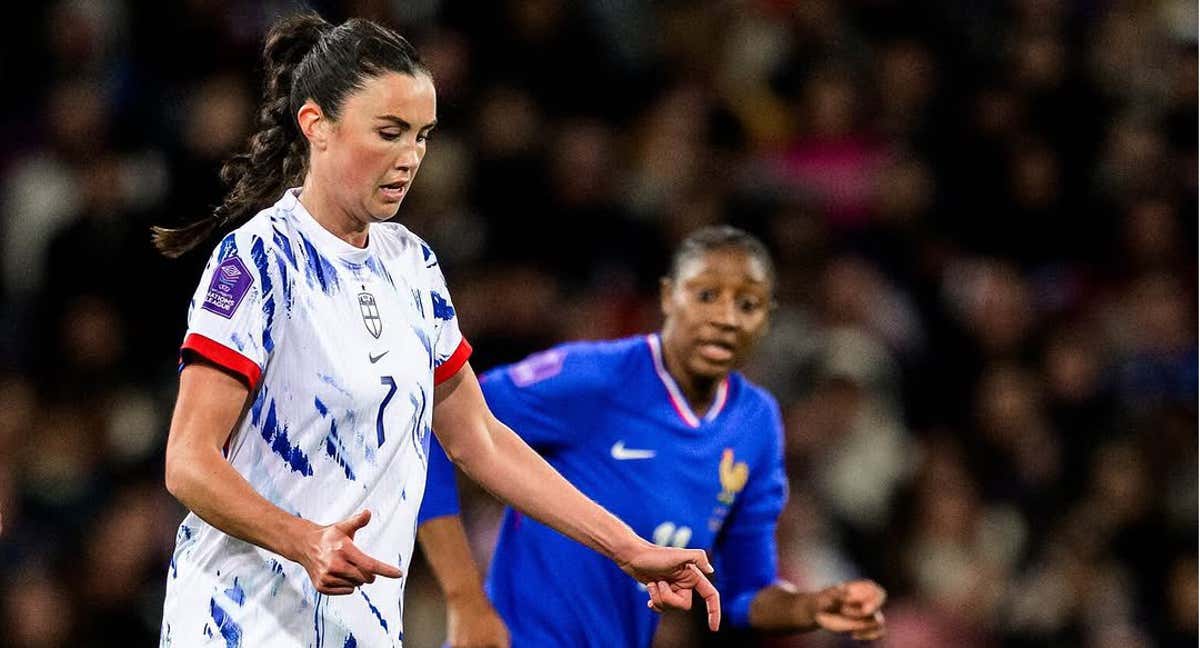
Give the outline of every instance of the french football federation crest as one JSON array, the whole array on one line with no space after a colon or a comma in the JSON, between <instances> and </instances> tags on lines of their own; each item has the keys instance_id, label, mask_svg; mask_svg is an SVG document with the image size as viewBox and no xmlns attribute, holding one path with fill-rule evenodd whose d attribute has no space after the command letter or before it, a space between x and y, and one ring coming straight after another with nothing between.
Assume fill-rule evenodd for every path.
<instances>
[{"instance_id":1,"label":"french football federation crest","mask_svg":"<svg viewBox=\"0 0 1200 648\"><path fill-rule=\"evenodd\" d=\"M362 292L358 294L358 301L362 318L367 330L371 333L374 338L378 339L382 333L382 322L376 301L373 295L367 292Z\"/></svg>"},{"instance_id":2,"label":"french football federation crest","mask_svg":"<svg viewBox=\"0 0 1200 648\"><path fill-rule=\"evenodd\" d=\"M731 504L738 493L744 489L749 477L749 471L746 462L734 462L734 451L730 448L725 448L719 466L719 475L722 491L718 497L719 501L727 505Z\"/></svg>"}]
</instances>

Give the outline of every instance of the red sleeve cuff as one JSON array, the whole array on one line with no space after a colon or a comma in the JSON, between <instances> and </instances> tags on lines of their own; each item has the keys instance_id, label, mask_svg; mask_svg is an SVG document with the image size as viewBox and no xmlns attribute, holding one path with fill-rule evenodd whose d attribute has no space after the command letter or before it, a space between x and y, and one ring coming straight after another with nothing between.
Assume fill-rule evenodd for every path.
<instances>
[{"instance_id":1,"label":"red sleeve cuff","mask_svg":"<svg viewBox=\"0 0 1200 648\"><path fill-rule=\"evenodd\" d=\"M435 369L434 378L435 386L439 385L455 375L466 363L472 352L472 348L465 338L464 338L451 356Z\"/></svg>"},{"instance_id":2,"label":"red sleeve cuff","mask_svg":"<svg viewBox=\"0 0 1200 648\"><path fill-rule=\"evenodd\" d=\"M251 391L255 390L261 376L261 370L256 363L238 352L218 342L197 333L189 333L186 338L181 348L180 366L186 363L188 354L193 353L229 371L243 380Z\"/></svg>"}]
</instances>

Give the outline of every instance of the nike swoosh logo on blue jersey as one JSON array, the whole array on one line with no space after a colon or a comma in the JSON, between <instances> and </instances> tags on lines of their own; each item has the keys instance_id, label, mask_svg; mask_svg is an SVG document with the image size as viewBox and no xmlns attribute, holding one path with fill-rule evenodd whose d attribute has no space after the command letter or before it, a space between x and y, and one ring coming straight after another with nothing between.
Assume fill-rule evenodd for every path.
<instances>
[{"instance_id":1,"label":"nike swoosh logo on blue jersey","mask_svg":"<svg viewBox=\"0 0 1200 648\"><path fill-rule=\"evenodd\" d=\"M378 355L369 354L370 363L374 364L375 363L390 352L390 350L382 353Z\"/></svg>"},{"instance_id":2,"label":"nike swoosh logo on blue jersey","mask_svg":"<svg viewBox=\"0 0 1200 648\"><path fill-rule=\"evenodd\" d=\"M615 443L611 449L611 454L614 459L621 460L632 460L653 458L656 454L655 450L643 449L626 449L623 439Z\"/></svg>"}]
</instances>

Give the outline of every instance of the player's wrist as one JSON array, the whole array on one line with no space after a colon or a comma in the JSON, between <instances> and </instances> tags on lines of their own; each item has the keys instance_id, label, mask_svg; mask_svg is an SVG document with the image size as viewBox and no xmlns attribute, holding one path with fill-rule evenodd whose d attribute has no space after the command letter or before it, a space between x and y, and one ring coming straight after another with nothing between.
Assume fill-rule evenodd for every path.
<instances>
[{"instance_id":1,"label":"player's wrist","mask_svg":"<svg viewBox=\"0 0 1200 648\"><path fill-rule=\"evenodd\" d=\"M322 527L310 521L297 517L288 516L288 519L282 527L283 531L279 543L278 553L289 560L305 565L310 555L319 543L319 537Z\"/></svg>"},{"instance_id":2,"label":"player's wrist","mask_svg":"<svg viewBox=\"0 0 1200 648\"><path fill-rule=\"evenodd\" d=\"M816 592L797 592L792 596L791 613L794 625L800 630L814 630L819 627L818 614L822 607L822 598L824 591Z\"/></svg>"},{"instance_id":3,"label":"player's wrist","mask_svg":"<svg viewBox=\"0 0 1200 648\"><path fill-rule=\"evenodd\" d=\"M638 555L646 550L655 546L651 543L638 536L625 526L625 533L615 539L605 547L605 553L624 570L628 571Z\"/></svg>"},{"instance_id":4,"label":"player's wrist","mask_svg":"<svg viewBox=\"0 0 1200 648\"><path fill-rule=\"evenodd\" d=\"M462 608L473 607L482 604L491 605L481 583L475 582L473 583L466 583L456 586L445 588L444 593L447 605Z\"/></svg>"}]
</instances>

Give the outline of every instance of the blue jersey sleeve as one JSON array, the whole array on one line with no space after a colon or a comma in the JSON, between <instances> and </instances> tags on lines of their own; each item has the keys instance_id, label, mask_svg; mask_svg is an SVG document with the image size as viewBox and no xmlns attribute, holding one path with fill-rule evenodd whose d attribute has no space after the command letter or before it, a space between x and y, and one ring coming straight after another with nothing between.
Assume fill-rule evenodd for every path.
<instances>
[{"instance_id":1,"label":"blue jersey sleeve","mask_svg":"<svg viewBox=\"0 0 1200 648\"><path fill-rule=\"evenodd\" d=\"M778 560L775 535L778 520L786 501L788 489L783 454L783 425L777 404L771 398L769 439L762 459L756 467L758 475L752 473L717 541L716 550L721 590L727 616L734 627L748 627L750 604L757 593L777 579Z\"/></svg>"},{"instance_id":2,"label":"blue jersey sleeve","mask_svg":"<svg viewBox=\"0 0 1200 648\"><path fill-rule=\"evenodd\" d=\"M418 525L439 517L460 514L459 494L456 481L455 469L434 433L430 438L429 459L426 488L418 515Z\"/></svg>"},{"instance_id":3,"label":"blue jersey sleeve","mask_svg":"<svg viewBox=\"0 0 1200 648\"><path fill-rule=\"evenodd\" d=\"M496 368L481 376L481 386L488 405L497 418L510 427L530 445L542 452L568 446L574 443L580 417L600 406L597 400L595 385L603 371L596 361L578 345L566 345L535 354L516 364Z\"/></svg>"}]
</instances>

